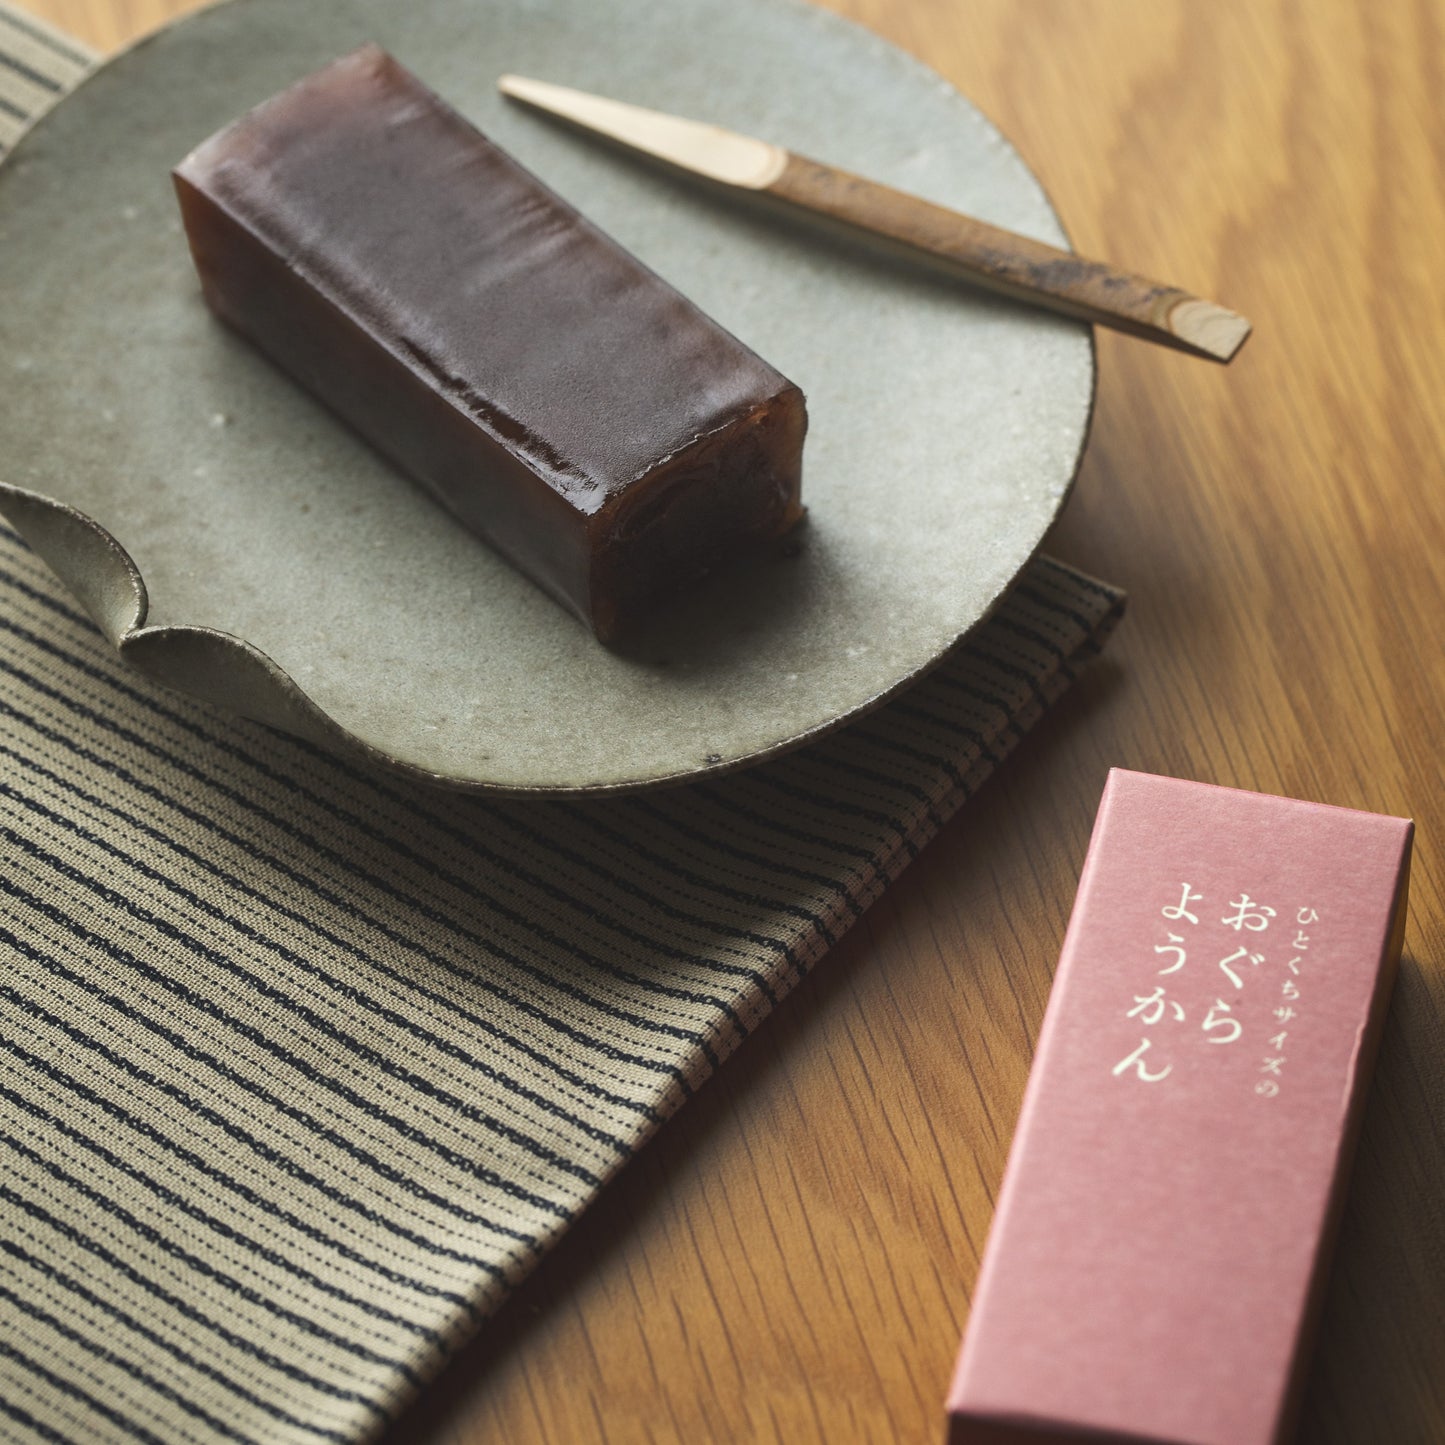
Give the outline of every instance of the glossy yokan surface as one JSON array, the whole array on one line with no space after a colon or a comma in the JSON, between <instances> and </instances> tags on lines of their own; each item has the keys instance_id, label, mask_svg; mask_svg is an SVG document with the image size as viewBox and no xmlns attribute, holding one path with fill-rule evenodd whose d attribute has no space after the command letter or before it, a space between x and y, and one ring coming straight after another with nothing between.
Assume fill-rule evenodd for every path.
<instances>
[{"instance_id":1,"label":"glossy yokan surface","mask_svg":"<svg viewBox=\"0 0 1445 1445\"><path fill-rule=\"evenodd\" d=\"M368 44L313 73L203 142L176 170L176 185L190 244L210 306L605 638L663 591L750 539L769 539L797 521L804 417L798 389L539 182L379 47Z\"/></svg>"}]
</instances>

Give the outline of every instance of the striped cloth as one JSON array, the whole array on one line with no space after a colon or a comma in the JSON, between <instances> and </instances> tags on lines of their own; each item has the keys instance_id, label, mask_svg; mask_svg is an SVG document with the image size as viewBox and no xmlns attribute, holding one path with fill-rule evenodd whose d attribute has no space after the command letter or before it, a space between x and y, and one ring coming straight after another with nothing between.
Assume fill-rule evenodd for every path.
<instances>
[{"instance_id":1,"label":"striped cloth","mask_svg":"<svg viewBox=\"0 0 1445 1445\"><path fill-rule=\"evenodd\" d=\"M0 1L0 156L13 145L28 124L71 86L94 64L94 57L85 48L23 12L13 10Z\"/></svg>"},{"instance_id":2,"label":"striped cloth","mask_svg":"<svg viewBox=\"0 0 1445 1445\"><path fill-rule=\"evenodd\" d=\"M0 1440L355 1441L373 1437L656 1127L693 1092L936 831L1106 637L1122 606L1120 594L1045 558L1034 562L998 614L944 667L882 711L785 760L688 787L604 801L495 803L431 790L166 692L129 672L13 531L0 528ZM5 139L84 67L76 47L0 10L0 121Z\"/></svg>"}]
</instances>

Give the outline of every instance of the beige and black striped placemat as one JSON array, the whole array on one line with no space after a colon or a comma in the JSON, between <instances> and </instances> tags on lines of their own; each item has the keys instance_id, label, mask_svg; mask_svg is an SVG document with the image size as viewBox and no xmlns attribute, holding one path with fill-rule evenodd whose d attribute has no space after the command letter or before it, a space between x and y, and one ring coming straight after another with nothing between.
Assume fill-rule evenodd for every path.
<instances>
[{"instance_id":1,"label":"beige and black striped placemat","mask_svg":"<svg viewBox=\"0 0 1445 1445\"><path fill-rule=\"evenodd\" d=\"M0 157L13 145L30 122L80 79L95 59L85 48L26 13L12 9L0 0Z\"/></svg>"},{"instance_id":2,"label":"beige and black striped placemat","mask_svg":"<svg viewBox=\"0 0 1445 1445\"><path fill-rule=\"evenodd\" d=\"M857 918L1097 649L1120 614L1120 594L1045 558L1032 565L1001 610L957 657L881 712L790 758L703 784L609 801L491 803L426 789L163 691L128 671L15 533L0 526L0 1439L48 1441L359 1440L376 1434L607 1180ZM70 43L0 9L0 143L79 75L86 58Z\"/></svg>"}]
</instances>

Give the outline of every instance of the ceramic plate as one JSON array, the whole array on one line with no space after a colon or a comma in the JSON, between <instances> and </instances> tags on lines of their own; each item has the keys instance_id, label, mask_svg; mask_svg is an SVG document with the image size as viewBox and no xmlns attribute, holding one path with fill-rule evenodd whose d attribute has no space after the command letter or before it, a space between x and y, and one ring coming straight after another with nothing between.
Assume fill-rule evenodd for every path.
<instances>
[{"instance_id":1,"label":"ceramic plate","mask_svg":"<svg viewBox=\"0 0 1445 1445\"><path fill-rule=\"evenodd\" d=\"M851 168L1058 245L1065 240L1041 189L1000 134L936 75L866 32L793 0L307 0L234 0L164 31L102 68L35 128L0 173L0 503L136 665L168 682L303 734L358 746L409 772L476 789L566 792L640 787L754 759L793 745L869 707L931 665L987 614L1037 546L1069 489L1086 435L1094 361L1087 328L996 301L680 181L498 98L495 76L513 70L720 123ZM804 388L811 417L803 486L810 516L793 554L711 582L625 655L611 652L468 534L204 311L178 222L168 169L203 137L294 79L369 38L382 44L512 153Z\"/></svg>"}]
</instances>

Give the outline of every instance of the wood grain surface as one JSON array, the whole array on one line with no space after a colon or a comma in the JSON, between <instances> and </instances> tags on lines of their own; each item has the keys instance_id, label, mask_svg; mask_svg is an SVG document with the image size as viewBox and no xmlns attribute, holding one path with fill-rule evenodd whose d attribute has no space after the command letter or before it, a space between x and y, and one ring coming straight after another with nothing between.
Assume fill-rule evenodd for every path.
<instances>
[{"instance_id":1,"label":"wood grain surface","mask_svg":"<svg viewBox=\"0 0 1445 1445\"><path fill-rule=\"evenodd\" d=\"M616 1182L397 1432L397 1439L457 1445L496 1441L939 1441L941 1406L1105 769L1114 764L1416 817L1418 832L1407 942L1312 1368L1302 1439L1332 1445L1436 1445L1445 1440L1445 910L1438 849L1445 818L1440 758L1445 696L1445 6L1437 0L1210 0L832 0L833 7L923 58L980 105L1015 142L1050 191L1079 251L1169 279L1245 313L1256 335L1227 370L1101 332L1098 413L1079 484L1049 546L1059 556L1129 588L1133 610L1102 661L810 979ZM190 6L187 0L25 0L37 14L104 49Z\"/></svg>"}]
</instances>

